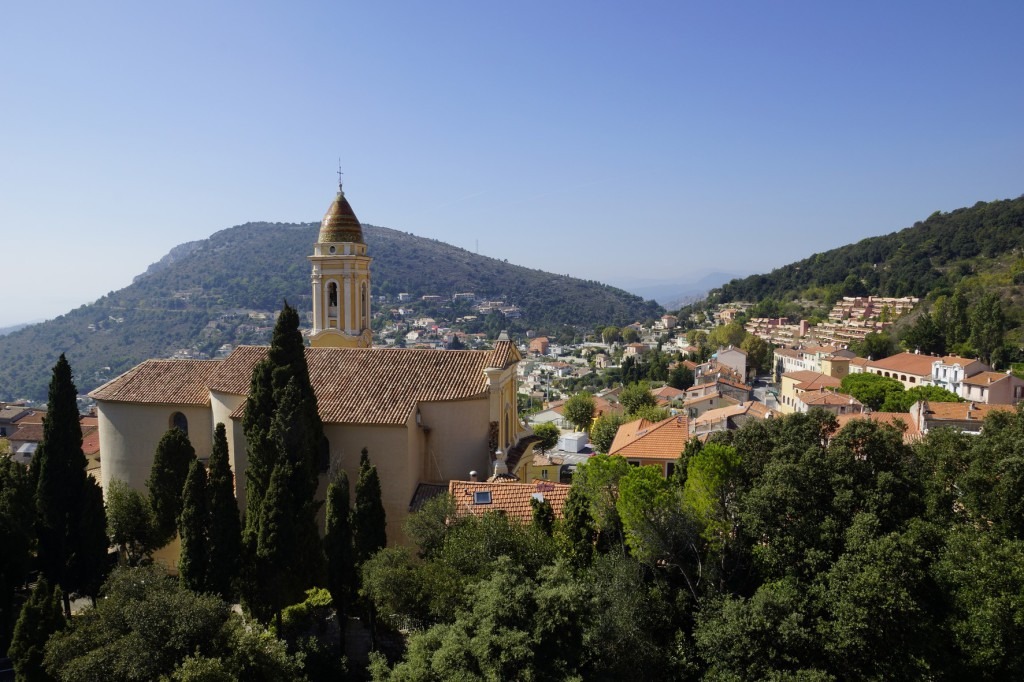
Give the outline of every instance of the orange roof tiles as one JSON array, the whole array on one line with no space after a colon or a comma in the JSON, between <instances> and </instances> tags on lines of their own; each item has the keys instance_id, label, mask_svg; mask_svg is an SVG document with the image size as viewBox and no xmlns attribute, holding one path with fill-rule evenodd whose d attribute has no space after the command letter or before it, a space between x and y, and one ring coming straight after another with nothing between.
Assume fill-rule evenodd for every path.
<instances>
[{"instance_id":1,"label":"orange roof tiles","mask_svg":"<svg viewBox=\"0 0 1024 682\"><path fill-rule=\"evenodd\" d=\"M206 360L148 360L91 392L89 396L95 399L116 402L199 405L210 405L208 379L221 362Z\"/></svg>"},{"instance_id":2,"label":"orange roof tiles","mask_svg":"<svg viewBox=\"0 0 1024 682\"><path fill-rule=\"evenodd\" d=\"M922 376L931 376L933 362L941 358L931 356L904 352L882 359L869 362L867 366L878 369Z\"/></svg>"},{"instance_id":3,"label":"orange roof tiles","mask_svg":"<svg viewBox=\"0 0 1024 682\"><path fill-rule=\"evenodd\" d=\"M782 377L795 380L795 387L805 391L810 391L819 390L823 388L838 388L841 384L840 380L822 373L806 370L786 373Z\"/></svg>"},{"instance_id":4,"label":"orange roof tiles","mask_svg":"<svg viewBox=\"0 0 1024 682\"><path fill-rule=\"evenodd\" d=\"M532 518L532 509L530 501L536 494L550 503L557 519L563 517L564 504L572 485L541 481L530 483L522 483L503 480L492 482L476 482L457 480L450 480L448 491L455 501L457 515L462 516L472 515L480 516L488 512L503 512L511 518L524 522L530 522ZM477 493L490 493L479 497ZM490 501L484 502L488 497Z\"/></svg>"},{"instance_id":5,"label":"orange roof tiles","mask_svg":"<svg viewBox=\"0 0 1024 682\"><path fill-rule=\"evenodd\" d=\"M971 420L982 421L990 413L996 411L1004 411L1011 412L1015 411L1015 407L1010 405L977 403L973 402L967 402L949 403L928 401L925 416L927 420L948 421L967 421Z\"/></svg>"},{"instance_id":6,"label":"orange roof tiles","mask_svg":"<svg viewBox=\"0 0 1024 682\"><path fill-rule=\"evenodd\" d=\"M992 371L990 372L982 372L973 376L963 380L963 384L985 386L1007 379L1009 375L1004 373Z\"/></svg>"},{"instance_id":7,"label":"orange roof tiles","mask_svg":"<svg viewBox=\"0 0 1024 682\"><path fill-rule=\"evenodd\" d=\"M833 392L821 391L822 392L801 395L800 400L809 406L814 405L834 405L841 406L845 405L859 407L863 405L855 398L849 395L834 393Z\"/></svg>"},{"instance_id":8,"label":"orange roof tiles","mask_svg":"<svg viewBox=\"0 0 1024 682\"><path fill-rule=\"evenodd\" d=\"M609 454L628 458L674 460L681 454L689 437L688 419L683 416L675 416L659 422L651 422L645 419L641 419L621 425L609 450Z\"/></svg>"},{"instance_id":9,"label":"orange roof tiles","mask_svg":"<svg viewBox=\"0 0 1024 682\"><path fill-rule=\"evenodd\" d=\"M893 425L904 431L904 442L909 443L919 439L921 434L912 416L908 413L872 412L867 413L838 415L837 420L841 429L854 420L868 420L880 423Z\"/></svg>"},{"instance_id":10,"label":"orange roof tiles","mask_svg":"<svg viewBox=\"0 0 1024 682\"><path fill-rule=\"evenodd\" d=\"M492 351L448 351L380 348L358 349L334 348L306 348L306 357L312 384L317 397L321 419L327 423L404 424L418 402L434 402L472 399L486 395L488 384L484 369L494 367L502 368L518 359L515 349L506 343L498 343ZM241 346L224 360L209 382L210 390L241 395L248 394L252 368L267 355L267 347ZM231 416L238 417L244 413L244 403Z\"/></svg>"}]
</instances>

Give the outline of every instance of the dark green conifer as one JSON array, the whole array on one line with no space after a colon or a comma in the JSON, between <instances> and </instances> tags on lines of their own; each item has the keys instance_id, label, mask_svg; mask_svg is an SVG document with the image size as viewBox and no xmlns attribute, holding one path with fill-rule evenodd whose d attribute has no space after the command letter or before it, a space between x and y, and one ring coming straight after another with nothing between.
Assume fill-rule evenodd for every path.
<instances>
[{"instance_id":1,"label":"dark green conifer","mask_svg":"<svg viewBox=\"0 0 1024 682\"><path fill-rule=\"evenodd\" d=\"M349 480L347 474L343 469L339 469L328 486L326 505L326 519L324 545L327 562L328 580L328 588L331 593L333 602L342 623L350 601L352 584L354 577L352 530L350 520L350 509Z\"/></svg>"},{"instance_id":2,"label":"dark green conifer","mask_svg":"<svg viewBox=\"0 0 1024 682\"><path fill-rule=\"evenodd\" d=\"M96 508L95 491L87 485L86 459L82 449L82 437L77 406L77 390L73 382L70 366L63 353L54 368L49 390L48 410L43 427L43 438L33 459L32 468L36 484L38 555L41 572L52 583L62 588L65 611L70 616L70 592L79 590L90 591L93 581L103 568L96 564L96 537L105 533L106 523L102 505Z\"/></svg>"},{"instance_id":3,"label":"dark green conifer","mask_svg":"<svg viewBox=\"0 0 1024 682\"><path fill-rule=\"evenodd\" d=\"M24 584L28 570L32 547L35 539L34 525L36 517L34 503L34 492L28 472L23 466L6 457L0 456L0 549L0 637L0 651L6 651L18 613L15 606L14 595L17 587Z\"/></svg>"},{"instance_id":4,"label":"dark green conifer","mask_svg":"<svg viewBox=\"0 0 1024 682\"><path fill-rule=\"evenodd\" d=\"M66 624L61 608L61 600L60 589L54 590L45 578L41 578L22 608L8 654L14 668L17 682L53 682L54 678L43 669L43 661L46 641L56 632L64 628Z\"/></svg>"},{"instance_id":5,"label":"dark green conifer","mask_svg":"<svg viewBox=\"0 0 1024 682\"><path fill-rule=\"evenodd\" d=\"M281 610L287 606L302 601L304 593L309 585L305 572L295 559L302 553L302 541L298 532L295 511L298 503L294 495L296 473L294 468L288 461L282 461L274 468L261 511L256 543L255 561L256 593L251 607L264 619L273 616L280 623Z\"/></svg>"},{"instance_id":6,"label":"dark green conifer","mask_svg":"<svg viewBox=\"0 0 1024 682\"><path fill-rule=\"evenodd\" d=\"M186 434L180 428L172 427L162 437L157 447L150 475L146 484L149 491L157 535L160 543L165 544L173 538L177 530L177 521L181 513L183 490L191 462L195 460L195 452Z\"/></svg>"},{"instance_id":7,"label":"dark green conifer","mask_svg":"<svg viewBox=\"0 0 1024 682\"><path fill-rule=\"evenodd\" d=\"M208 484L209 524L207 533L209 562L207 581L208 590L230 601L235 597L235 582L240 567L241 547L241 527L238 507L234 492L234 481L229 459L225 425L219 422L215 430L212 453L209 461Z\"/></svg>"},{"instance_id":8,"label":"dark green conifer","mask_svg":"<svg viewBox=\"0 0 1024 682\"><path fill-rule=\"evenodd\" d=\"M370 463L367 449L363 448L361 455L359 476L355 489L355 506L352 513L352 527L354 542L355 565L360 565L380 549L386 546L386 517L382 502L380 481L375 467Z\"/></svg>"},{"instance_id":9,"label":"dark green conifer","mask_svg":"<svg viewBox=\"0 0 1024 682\"><path fill-rule=\"evenodd\" d=\"M593 557L596 532L596 526L590 511L591 503L587 496L575 485L569 490L564 509L564 522L562 526L562 543L563 553L572 565L578 568L589 566Z\"/></svg>"},{"instance_id":10,"label":"dark green conifer","mask_svg":"<svg viewBox=\"0 0 1024 682\"><path fill-rule=\"evenodd\" d=\"M546 500L539 500L535 498L531 498L530 502L532 515L532 520L537 529L549 536L551 536L553 532L555 516L550 501Z\"/></svg>"},{"instance_id":11,"label":"dark green conifer","mask_svg":"<svg viewBox=\"0 0 1024 682\"><path fill-rule=\"evenodd\" d=\"M207 500L207 480L205 467L195 458L190 465L183 491L183 505L178 524L181 546L178 565L180 578L184 586L193 591L202 593L208 591L207 579L209 563L208 559L207 534L209 519Z\"/></svg>"},{"instance_id":12,"label":"dark green conifer","mask_svg":"<svg viewBox=\"0 0 1024 682\"><path fill-rule=\"evenodd\" d=\"M102 489L96 480L90 476L84 478L73 555L69 557L68 568L70 579L69 584L74 585L75 591L88 596L95 600L106 577L112 567L108 554L110 541L106 533L106 514Z\"/></svg>"}]
</instances>

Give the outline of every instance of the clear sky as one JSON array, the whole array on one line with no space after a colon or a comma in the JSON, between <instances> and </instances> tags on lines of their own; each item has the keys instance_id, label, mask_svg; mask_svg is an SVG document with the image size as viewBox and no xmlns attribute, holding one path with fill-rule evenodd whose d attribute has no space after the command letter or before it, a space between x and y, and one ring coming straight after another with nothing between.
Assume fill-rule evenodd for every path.
<instances>
[{"instance_id":1,"label":"clear sky","mask_svg":"<svg viewBox=\"0 0 1024 682\"><path fill-rule=\"evenodd\" d=\"M1024 2L621 2L584 1L452 2L91 2L7 2L0 4L0 326L58 315L123 286L174 246L247 221L318 221L334 195L338 156L344 165L346 193L361 220L440 240L523 265L604 281L691 279L711 271L761 272L823 250L908 226L932 212L1024 194Z\"/></svg>"}]
</instances>

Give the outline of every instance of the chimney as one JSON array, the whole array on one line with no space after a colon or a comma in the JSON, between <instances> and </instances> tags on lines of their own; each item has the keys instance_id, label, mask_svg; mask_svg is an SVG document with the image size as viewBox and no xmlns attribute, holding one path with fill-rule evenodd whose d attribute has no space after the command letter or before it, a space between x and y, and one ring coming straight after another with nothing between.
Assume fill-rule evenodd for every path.
<instances>
[{"instance_id":1,"label":"chimney","mask_svg":"<svg viewBox=\"0 0 1024 682\"><path fill-rule=\"evenodd\" d=\"M469 472L469 478L470 482L478 482L478 472L475 470L473 470Z\"/></svg>"}]
</instances>

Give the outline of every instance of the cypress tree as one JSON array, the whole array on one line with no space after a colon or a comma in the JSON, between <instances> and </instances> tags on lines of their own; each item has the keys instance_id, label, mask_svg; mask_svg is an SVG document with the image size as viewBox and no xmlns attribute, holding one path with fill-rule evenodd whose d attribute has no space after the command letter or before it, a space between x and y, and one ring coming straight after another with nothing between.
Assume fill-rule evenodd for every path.
<instances>
[{"instance_id":1,"label":"cypress tree","mask_svg":"<svg viewBox=\"0 0 1024 682\"><path fill-rule=\"evenodd\" d=\"M593 557L596 532L596 527L590 511L591 503L587 496L575 485L570 488L564 508L564 522L562 526L562 543L563 553L571 564L579 569L590 565Z\"/></svg>"},{"instance_id":2,"label":"cypress tree","mask_svg":"<svg viewBox=\"0 0 1024 682\"><path fill-rule=\"evenodd\" d=\"M0 652L6 651L18 613L15 607L14 598L16 588L24 583L28 572L32 546L35 540L34 524L36 517L34 505L34 490L31 484L31 479L24 467L4 456L0 456L0 549L0 637Z\"/></svg>"},{"instance_id":3,"label":"cypress tree","mask_svg":"<svg viewBox=\"0 0 1024 682\"><path fill-rule=\"evenodd\" d=\"M208 592L207 578L208 569L207 534L209 518L207 503L207 480L205 467L195 458L190 465L183 491L183 504L178 526L181 539L181 548L178 564L180 580L185 587L195 592Z\"/></svg>"},{"instance_id":4,"label":"cypress tree","mask_svg":"<svg viewBox=\"0 0 1024 682\"><path fill-rule=\"evenodd\" d=\"M532 522L537 528L546 535L551 536L553 532L555 516L550 501L546 500L539 501L535 498L530 499Z\"/></svg>"},{"instance_id":5,"label":"cypress tree","mask_svg":"<svg viewBox=\"0 0 1024 682\"><path fill-rule=\"evenodd\" d=\"M65 611L70 618L70 592L82 589L89 591L93 586L80 581L92 582L103 569L95 564L97 538L105 534L106 523L102 503L96 508L95 491L88 485L85 456L82 450L82 437L77 406L77 390L73 382L70 366L63 353L54 367L48 395L48 410L43 426L43 438L33 458L32 474L36 481L36 495L38 558L41 572L52 583L62 588ZM74 558L76 566L69 565Z\"/></svg>"},{"instance_id":6,"label":"cypress tree","mask_svg":"<svg viewBox=\"0 0 1024 682\"><path fill-rule=\"evenodd\" d=\"M150 496L159 544L165 544L173 538L177 530L177 522L182 510L182 496L190 465L196 458L194 449L185 433L177 427L172 427L164 435L158 444L149 478L146 483Z\"/></svg>"},{"instance_id":7,"label":"cypress tree","mask_svg":"<svg viewBox=\"0 0 1024 682\"><path fill-rule=\"evenodd\" d=\"M295 473L294 467L286 461L282 461L274 468L261 511L256 542L255 568L256 582L256 601L250 606L265 619L270 616L274 616L280 629L281 610L286 606L302 601L307 584L294 560L301 550L301 541L296 531L294 509L297 504L293 494Z\"/></svg>"},{"instance_id":8,"label":"cypress tree","mask_svg":"<svg viewBox=\"0 0 1024 682\"><path fill-rule=\"evenodd\" d=\"M240 568L241 546L241 527L237 501L234 494L234 481L229 459L225 425L219 422L215 430L212 453L209 462L208 491L209 521L207 537L208 564L207 588L230 602L236 594L234 582Z\"/></svg>"},{"instance_id":9,"label":"cypress tree","mask_svg":"<svg viewBox=\"0 0 1024 682\"><path fill-rule=\"evenodd\" d=\"M327 446L308 372L298 313L286 303L277 321L267 359L254 368L243 426L248 444L247 497L243 550L246 564L243 568L243 589L248 604L259 613L278 613L282 595L295 593L300 601L304 590L324 579L324 555L316 524L316 514L320 505L315 501L321 455Z\"/></svg>"},{"instance_id":10,"label":"cypress tree","mask_svg":"<svg viewBox=\"0 0 1024 682\"><path fill-rule=\"evenodd\" d=\"M42 668L46 641L56 632L64 628L66 624L61 608L60 589L54 590L45 578L41 578L22 608L19 618L15 627L13 639L8 654L15 670L17 682L51 682L55 679Z\"/></svg>"},{"instance_id":11,"label":"cypress tree","mask_svg":"<svg viewBox=\"0 0 1024 682\"><path fill-rule=\"evenodd\" d=\"M344 625L344 618L350 601L351 587L354 577L352 530L350 520L349 480L347 474L343 469L339 469L328 486L326 505L326 519L324 545L327 562L328 586L340 622Z\"/></svg>"},{"instance_id":12,"label":"cypress tree","mask_svg":"<svg viewBox=\"0 0 1024 682\"><path fill-rule=\"evenodd\" d=\"M355 506L352 513L352 525L355 559L356 565L361 565L371 556L386 545L386 517L382 502L380 481L375 466L370 465L367 448L362 448L359 475L355 489Z\"/></svg>"},{"instance_id":13,"label":"cypress tree","mask_svg":"<svg viewBox=\"0 0 1024 682\"><path fill-rule=\"evenodd\" d=\"M76 591L92 598L94 602L107 575L112 566L108 554L110 543L106 530L107 521L102 489L95 479L87 475L83 483L80 508L74 544L74 552L69 559L69 574Z\"/></svg>"}]
</instances>

